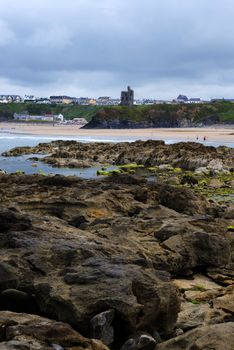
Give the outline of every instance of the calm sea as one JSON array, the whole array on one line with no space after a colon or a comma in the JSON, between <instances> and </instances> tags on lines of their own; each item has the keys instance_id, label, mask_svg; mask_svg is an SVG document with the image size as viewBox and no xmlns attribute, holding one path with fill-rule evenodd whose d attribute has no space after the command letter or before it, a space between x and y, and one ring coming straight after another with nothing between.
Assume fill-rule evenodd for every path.
<instances>
[{"instance_id":1,"label":"calm sea","mask_svg":"<svg viewBox=\"0 0 234 350\"><path fill-rule=\"evenodd\" d=\"M43 172L47 174L49 173L67 175L77 175L86 178L91 178L96 177L96 171L100 168L82 169L71 169L65 168L62 169L58 168L54 168L41 162L30 161L32 160L28 159L33 156L28 156L12 157L4 157L0 156L0 169L4 170L8 173L12 173L21 170L28 174L33 174ZM14 134L10 133L0 132L0 155L1 153L15 147L24 146L33 146L43 142L48 142L59 139L62 140L75 140L81 142L122 142L127 141L132 142L137 139L126 137L79 137L54 137L40 136L22 135ZM234 148L234 139L233 142L210 142L212 141L201 142L206 145L217 147L222 145ZM177 139L165 139L164 141L169 144L185 140ZM37 166L33 166L36 162ZM147 139L142 138L143 141Z\"/></svg>"}]
</instances>

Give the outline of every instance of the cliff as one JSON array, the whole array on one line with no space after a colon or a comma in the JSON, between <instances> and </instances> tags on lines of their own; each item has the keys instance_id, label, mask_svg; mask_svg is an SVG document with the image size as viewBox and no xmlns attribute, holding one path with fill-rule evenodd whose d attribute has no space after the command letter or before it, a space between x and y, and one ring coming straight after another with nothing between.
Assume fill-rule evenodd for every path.
<instances>
[{"instance_id":1,"label":"cliff","mask_svg":"<svg viewBox=\"0 0 234 350\"><path fill-rule=\"evenodd\" d=\"M198 126L218 124L234 124L234 103L224 101L212 103L188 105L182 104L165 104L137 106L127 107L129 106L97 106L65 105L54 105L56 104L47 105L19 103L0 104L0 121L13 120L14 113L22 113L26 112L32 115L57 114L62 113L66 119L80 118L84 118L89 122L84 128L142 128L165 127L183 127Z\"/></svg>"},{"instance_id":2,"label":"cliff","mask_svg":"<svg viewBox=\"0 0 234 350\"><path fill-rule=\"evenodd\" d=\"M123 106L105 107L95 113L91 120L84 128L158 128L162 127L166 128L175 127L184 127L201 126L217 124L234 124L234 103L218 102L216 103L194 105L171 105L165 104L145 106L139 106L127 107Z\"/></svg>"}]
</instances>

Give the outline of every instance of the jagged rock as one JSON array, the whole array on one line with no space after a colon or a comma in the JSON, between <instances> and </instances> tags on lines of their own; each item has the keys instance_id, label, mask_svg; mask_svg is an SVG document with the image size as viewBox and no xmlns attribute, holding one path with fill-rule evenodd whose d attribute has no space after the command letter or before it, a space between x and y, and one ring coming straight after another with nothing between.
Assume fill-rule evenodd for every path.
<instances>
[{"instance_id":1,"label":"jagged rock","mask_svg":"<svg viewBox=\"0 0 234 350\"><path fill-rule=\"evenodd\" d=\"M199 167L195 169L195 174L205 174L206 175L210 173L210 170L206 167Z\"/></svg>"},{"instance_id":2,"label":"jagged rock","mask_svg":"<svg viewBox=\"0 0 234 350\"><path fill-rule=\"evenodd\" d=\"M155 238L161 242L165 241L171 237L177 235L177 234L181 234L189 231L193 229L193 228L191 225L187 224L187 225L183 222L180 221L180 222L174 220L168 219L168 221L166 223L162 224L160 228L154 233Z\"/></svg>"},{"instance_id":3,"label":"jagged rock","mask_svg":"<svg viewBox=\"0 0 234 350\"><path fill-rule=\"evenodd\" d=\"M219 297L214 300L214 307L218 308L230 313L234 314L234 285L231 286L227 288L227 293L224 295Z\"/></svg>"},{"instance_id":4,"label":"jagged rock","mask_svg":"<svg viewBox=\"0 0 234 350\"><path fill-rule=\"evenodd\" d=\"M226 239L220 235L201 231L199 232L188 232L180 235L176 235L171 237L167 240L162 243L163 247L168 250L175 253L175 262L179 271L181 272L184 270L192 269L198 266L224 266L229 262L230 254L230 246Z\"/></svg>"},{"instance_id":5,"label":"jagged rock","mask_svg":"<svg viewBox=\"0 0 234 350\"><path fill-rule=\"evenodd\" d=\"M129 339L122 345L121 350L150 350L154 349L156 344L157 344L156 340L151 336L148 334L136 334L136 335Z\"/></svg>"},{"instance_id":6,"label":"jagged rock","mask_svg":"<svg viewBox=\"0 0 234 350\"><path fill-rule=\"evenodd\" d=\"M1 329L4 329L4 334L0 340L0 349L26 349L35 350L39 349L43 350L50 349L60 349L67 348L76 350L81 348L85 350L109 350L102 342L85 338L66 324L50 320L36 315L22 314L5 311L0 311L0 321Z\"/></svg>"},{"instance_id":7,"label":"jagged rock","mask_svg":"<svg viewBox=\"0 0 234 350\"><path fill-rule=\"evenodd\" d=\"M215 188L219 188L223 186L224 183L221 181L217 179L212 179L209 183L209 187Z\"/></svg>"},{"instance_id":8,"label":"jagged rock","mask_svg":"<svg viewBox=\"0 0 234 350\"><path fill-rule=\"evenodd\" d=\"M231 252L233 248L232 241L227 233L227 226L233 223L222 216L217 215L216 206L193 192L160 183L150 183L138 176L124 175L95 180L85 180L74 177L55 176L51 177L36 175L30 176L2 175L0 179L0 193L4 210L0 209L4 224L0 232L0 293L8 289L13 289L35 299L38 309L38 313L50 318L70 324L85 336L90 338L90 320L97 315L111 309L115 310L115 316L111 325L114 330L113 348L120 348L132 335L140 331L153 336L156 330L162 339L173 336L180 307L180 300L177 289L171 282L171 276L184 275L191 277L194 271L206 272L223 285L228 285L233 278L231 271ZM212 315L211 320L219 322L227 321L230 313L215 307L214 310L219 310L219 316ZM63 345L54 338L49 344ZM13 217L12 221L6 222L5 217ZM182 329L186 329L186 321L182 322ZM200 325L195 316L194 324ZM8 209L14 206L19 211Z\"/></svg>"},{"instance_id":9,"label":"jagged rock","mask_svg":"<svg viewBox=\"0 0 234 350\"><path fill-rule=\"evenodd\" d=\"M210 161L207 167L209 169L215 172L221 173L219 172L224 172L227 170L224 168L224 164L222 160L221 160L214 159Z\"/></svg>"},{"instance_id":10,"label":"jagged rock","mask_svg":"<svg viewBox=\"0 0 234 350\"><path fill-rule=\"evenodd\" d=\"M189 170L196 170L197 173L223 172L227 171L233 167L234 152L232 148L212 147L208 147L198 143L188 142L181 142L171 145L167 145L162 141L147 140L149 141L143 141L114 143L85 143L65 141L53 141L49 143L40 144L34 147L28 147L16 148L3 154L5 156L14 156L22 154L39 153L46 153L50 155L43 157L42 161L59 167L64 166L76 167L85 166L96 166L99 164L115 164L119 165L123 164L134 163L143 164L147 166L155 166L160 165L165 169L176 167Z\"/></svg>"},{"instance_id":11,"label":"jagged rock","mask_svg":"<svg viewBox=\"0 0 234 350\"><path fill-rule=\"evenodd\" d=\"M50 220L50 227L48 231L47 221L40 221L40 227L36 228L32 224L29 230L18 231L21 241L27 243L18 245L14 253L14 259L18 261L13 266L2 257L5 262L0 262L1 288L3 292L0 299L7 301L13 311L25 311L30 304L19 303L20 299L31 299L30 295L33 294L40 312L52 318L67 322L74 326L79 327L85 335L89 335L89 322L93 316L108 309L115 309L118 315L119 321L115 320L116 324L121 323L117 327L133 332L139 329L151 330L158 326L165 333L170 332L174 325L179 308L179 303L175 288L170 284L169 279L163 278L151 268L146 269L137 262L135 253L132 254L132 261L120 246L120 251L115 253L116 245L110 241L106 242L99 240L96 234L88 232L84 237L84 232L58 221ZM7 241L2 250L10 257L9 243ZM7 237L3 232L4 238L11 239L12 235L10 230ZM18 291L4 291L10 288L18 289ZM119 253L123 257L118 261ZM66 229L66 234L61 233ZM108 257L111 251L112 256Z\"/></svg>"},{"instance_id":12,"label":"jagged rock","mask_svg":"<svg viewBox=\"0 0 234 350\"><path fill-rule=\"evenodd\" d=\"M196 197L192 190L185 188L176 188L169 185L161 184L157 185L158 191L158 199L161 204L172 209L181 213L191 214L200 213L204 213L206 210L206 206L207 204Z\"/></svg>"},{"instance_id":13,"label":"jagged rock","mask_svg":"<svg viewBox=\"0 0 234 350\"><path fill-rule=\"evenodd\" d=\"M183 334L184 334L184 332L181 328L177 328L175 331L175 336L179 336Z\"/></svg>"},{"instance_id":14,"label":"jagged rock","mask_svg":"<svg viewBox=\"0 0 234 350\"><path fill-rule=\"evenodd\" d=\"M221 293L223 289L223 287L213 281L209 278L203 275L199 274L194 274L192 278L188 279L175 279L174 278L173 283L178 289L182 291L191 290L203 291L212 290L216 290Z\"/></svg>"},{"instance_id":15,"label":"jagged rock","mask_svg":"<svg viewBox=\"0 0 234 350\"><path fill-rule=\"evenodd\" d=\"M93 317L90 322L91 324L91 337L95 339L101 339L104 344L109 345L114 342L114 330L111 324L113 321L115 314L115 310L110 310L103 312Z\"/></svg>"},{"instance_id":16,"label":"jagged rock","mask_svg":"<svg viewBox=\"0 0 234 350\"><path fill-rule=\"evenodd\" d=\"M176 327L185 331L204 325L208 325L217 324L225 322L230 321L232 318L231 314L213 306L213 302L209 304L210 303L200 303L196 300L192 300L192 302L183 302L181 305L181 310L178 316Z\"/></svg>"},{"instance_id":17,"label":"jagged rock","mask_svg":"<svg viewBox=\"0 0 234 350\"><path fill-rule=\"evenodd\" d=\"M0 233L2 232L6 232L10 230L19 230L21 231L29 229L31 226L31 221L29 217L25 215L23 215L15 211L2 209L0 212Z\"/></svg>"},{"instance_id":18,"label":"jagged rock","mask_svg":"<svg viewBox=\"0 0 234 350\"><path fill-rule=\"evenodd\" d=\"M0 310L5 310L19 312L23 312L33 314L38 313L39 311L35 298L27 293L14 289L6 289L0 293Z\"/></svg>"},{"instance_id":19,"label":"jagged rock","mask_svg":"<svg viewBox=\"0 0 234 350\"><path fill-rule=\"evenodd\" d=\"M228 322L226 323L199 327L193 330L189 331L184 334L157 345L157 350L177 350L181 349L188 350L194 349L199 350L209 349L218 350L232 350L234 342L234 322Z\"/></svg>"},{"instance_id":20,"label":"jagged rock","mask_svg":"<svg viewBox=\"0 0 234 350\"><path fill-rule=\"evenodd\" d=\"M51 344L51 346L52 346L54 350L64 350L64 348L57 344Z\"/></svg>"}]
</instances>

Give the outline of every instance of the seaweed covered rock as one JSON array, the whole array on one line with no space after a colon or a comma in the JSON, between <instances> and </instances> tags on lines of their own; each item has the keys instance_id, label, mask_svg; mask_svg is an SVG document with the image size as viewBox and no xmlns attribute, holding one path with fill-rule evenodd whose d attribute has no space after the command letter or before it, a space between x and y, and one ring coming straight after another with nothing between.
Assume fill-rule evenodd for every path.
<instances>
[{"instance_id":1,"label":"seaweed covered rock","mask_svg":"<svg viewBox=\"0 0 234 350\"><path fill-rule=\"evenodd\" d=\"M34 147L19 147L4 153L3 156L12 156L26 154L36 154L40 153L47 154L41 161L48 163L54 166L60 167L64 166L74 168L74 166L94 166L106 164L124 165L134 163L150 167L165 165L172 167L193 171L202 167L207 172L217 173L230 171L233 167L234 150L232 148L222 147L217 148L205 146L199 143L191 142L181 142L171 145L167 145L164 141L148 140L143 141L112 143L84 143L73 141L53 141L49 143L44 143Z\"/></svg>"}]
</instances>

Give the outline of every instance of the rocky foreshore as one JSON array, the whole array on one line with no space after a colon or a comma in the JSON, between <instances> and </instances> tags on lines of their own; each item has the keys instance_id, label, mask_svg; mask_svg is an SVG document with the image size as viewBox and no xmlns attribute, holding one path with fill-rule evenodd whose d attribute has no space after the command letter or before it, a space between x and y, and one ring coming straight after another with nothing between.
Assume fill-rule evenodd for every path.
<instances>
[{"instance_id":1,"label":"rocky foreshore","mask_svg":"<svg viewBox=\"0 0 234 350\"><path fill-rule=\"evenodd\" d=\"M197 168L204 167L218 171L234 169L234 148L230 148L222 146L216 148L211 146L205 146L199 143L191 142L181 142L169 145L162 141L154 141L154 140L130 142L110 143L99 142L87 143L72 141L63 141L53 141L49 143L41 143L37 146L33 147L18 147L2 154L5 156L17 156L25 154L44 154L45 156L41 161L57 167L87 167L101 165L119 165L131 163L135 163L150 167L165 164L175 167L179 167L185 170L196 170Z\"/></svg>"},{"instance_id":2,"label":"rocky foreshore","mask_svg":"<svg viewBox=\"0 0 234 350\"><path fill-rule=\"evenodd\" d=\"M0 349L104 350L109 348L116 350L158 350L197 349L232 350L234 341L234 205L232 200L219 202L196 190L196 172L185 175L177 166L195 170L202 167L218 175L222 172L227 177L224 184L217 183L217 177L211 186L232 190L233 150L222 147L217 149L204 147L200 145L183 145L167 146L162 142L137 142L133 144L107 144L80 144L60 141L41 145L33 149L36 153L51 153L50 158L68 159L76 154L74 159L102 164L108 160L112 164L124 164L135 161L151 167L156 165L169 174L169 178L163 173L156 182L135 174L118 172L92 181L74 177L13 174L0 174L0 322L1 326ZM7 154L22 154L22 148ZM168 181L175 176L180 182ZM32 149L26 148L23 152L32 153Z\"/></svg>"}]
</instances>

